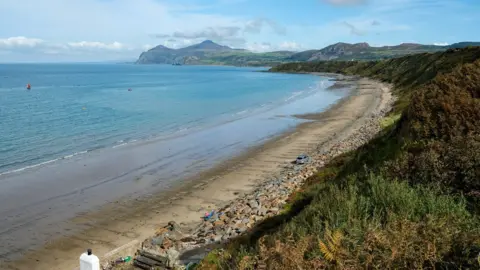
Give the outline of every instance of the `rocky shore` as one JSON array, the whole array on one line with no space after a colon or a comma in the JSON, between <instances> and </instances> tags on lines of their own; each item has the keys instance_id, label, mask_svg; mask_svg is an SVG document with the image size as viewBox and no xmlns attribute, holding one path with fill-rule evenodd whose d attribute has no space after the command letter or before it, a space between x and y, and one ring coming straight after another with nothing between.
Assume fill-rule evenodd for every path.
<instances>
[{"instance_id":1,"label":"rocky shore","mask_svg":"<svg viewBox=\"0 0 480 270\"><path fill-rule=\"evenodd\" d=\"M260 184L254 191L239 198L218 209L213 209L205 214L200 223L194 228L183 227L173 221L157 230L156 235L144 241L138 251L131 267L137 267L141 269L175 269L189 269L189 266L200 261L210 250L243 234L265 219L279 214L284 208L290 195L301 187L305 180L327 164L332 159L341 154L355 149L368 142L381 130L380 121L392 107L394 101L389 94L388 100L384 100L370 115L360 127L352 132L345 138L338 140L331 140L335 143L318 145L305 154L309 155L310 159L308 163L303 165L290 164L274 176ZM103 269L128 269L126 265L116 266L111 262L103 265Z\"/></svg>"}]
</instances>

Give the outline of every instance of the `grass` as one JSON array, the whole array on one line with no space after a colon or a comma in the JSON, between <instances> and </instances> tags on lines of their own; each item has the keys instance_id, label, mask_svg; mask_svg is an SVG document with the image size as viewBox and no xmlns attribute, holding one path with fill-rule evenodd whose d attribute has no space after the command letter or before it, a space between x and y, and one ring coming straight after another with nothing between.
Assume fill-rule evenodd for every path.
<instances>
[{"instance_id":1,"label":"grass","mask_svg":"<svg viewBox=\"0 0 480 270\"><path fill-rule=\"evenodd\" d=\"M398 113L396 114L391 114L391 115L384 118L380 121L380 126L383 130L384 129L388 128L392 126L400 119L401 115L402 114Z\"/></svg>"},{"instance_id":2,"label":"grass","mask_svg":"<svg viewBox=\"0 0 480 270\"><path fill-rule=\"evenodd\" d=\"M393 111L379 123L383 129L377 137L358 149L335 158L323 169L307 180L303 187L293 195L281 215L262 222L251 234L235 241L228 247L220 251L214 268L206 268L201 264L198 269L254 269L260 265L266 265L268 269L480 269L480 256L480 118L480 48L468 48L432 54L423 54L376 62L331 62L286 64L272 69L276 71L319 72L332 72L361 75L393 83L398 100Z\"/></svg>"}]
</instances>

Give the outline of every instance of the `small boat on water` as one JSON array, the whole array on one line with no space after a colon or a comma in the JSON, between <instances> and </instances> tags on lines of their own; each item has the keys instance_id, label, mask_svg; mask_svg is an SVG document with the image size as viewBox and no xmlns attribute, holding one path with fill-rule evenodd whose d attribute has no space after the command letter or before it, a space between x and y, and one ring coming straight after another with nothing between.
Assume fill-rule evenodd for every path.
<instances>
[{"instance_id":1,"label":"small boat on water","mask_svg":"<svg viewBox=\"0 0 480 270\"><path fill-rule=\"evenodd\" d=\"M128 91L132 91L131 87L130 89L129 87Z\"/></svg>"},{"instance_id":2,"label":"small boat on water","mask_svg":"<svg viewBox=\"0 0 480 270\"><path fill-rule=\"evenodd\" d=\"M31 89L31 85L29 83L26 85L26 89L30 90Z\"/></svg>"}]
</instances>

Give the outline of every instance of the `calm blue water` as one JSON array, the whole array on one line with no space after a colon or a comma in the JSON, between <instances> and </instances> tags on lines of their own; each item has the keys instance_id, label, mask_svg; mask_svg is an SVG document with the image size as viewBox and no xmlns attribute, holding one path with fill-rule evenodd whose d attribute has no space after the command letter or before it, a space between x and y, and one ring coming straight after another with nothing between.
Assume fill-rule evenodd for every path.
<instances>
[{"instance_id":1,"label":"calm blue water","mask_svg":"<svg viewBox=\"0 0 480 270\"><path fill-rule=\"evenodd\" d=\"M43 163L99 149L160 136L170 136L216 126L277 108L315 94L332 83L323 78L306 75L275 74L254 72L262 69L223 67L113 64L13 64L0 66L0 174ZM303 109L290 106L288 113L301 113ZM33 85L30 91L25 90L26 83ZM339 99L330 97L329 101Z\"/></svg>"}]
</instances>

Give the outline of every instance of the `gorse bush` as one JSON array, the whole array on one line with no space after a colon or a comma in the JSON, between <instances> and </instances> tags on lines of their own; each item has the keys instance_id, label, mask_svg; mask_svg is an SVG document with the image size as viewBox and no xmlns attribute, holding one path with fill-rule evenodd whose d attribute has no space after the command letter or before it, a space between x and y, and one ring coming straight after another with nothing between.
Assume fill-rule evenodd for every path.
<instances>
[{"instance_id":1,"label":"gorse bush","mask_svg":"<svg viewBox=\"0 0 480 270\"><path fill-rule=\"evenodd\" d=\"M480 59L473 63L463 65L457 68L451 73L438 77L419 91L418 90L405 114L408 119L405 123L413 139L426 139L451 140L459 136L471 136L480 135Z\"/></svg>"},{"instance_id":2,"label":"gorse bush","mask_svg":"<svg viewBox=\"0 0 480 270\"><path fill-rule=\"evenodd\" d=\"M274 67L272 71L291 72L330 72L364 76L392 83L398 99L393 112L380 123L383 129L377 137L355 151L337 157L315 175L308 179L300 191L295 193L284 214L287 218L265 231L263 236L235 242L224 251L215 269L254 269L260 265L265 265L270 269L480 269L480 46L431 54L427 53L376 62L331 62L291 63Z\"/></svg>"}]
</instances>

